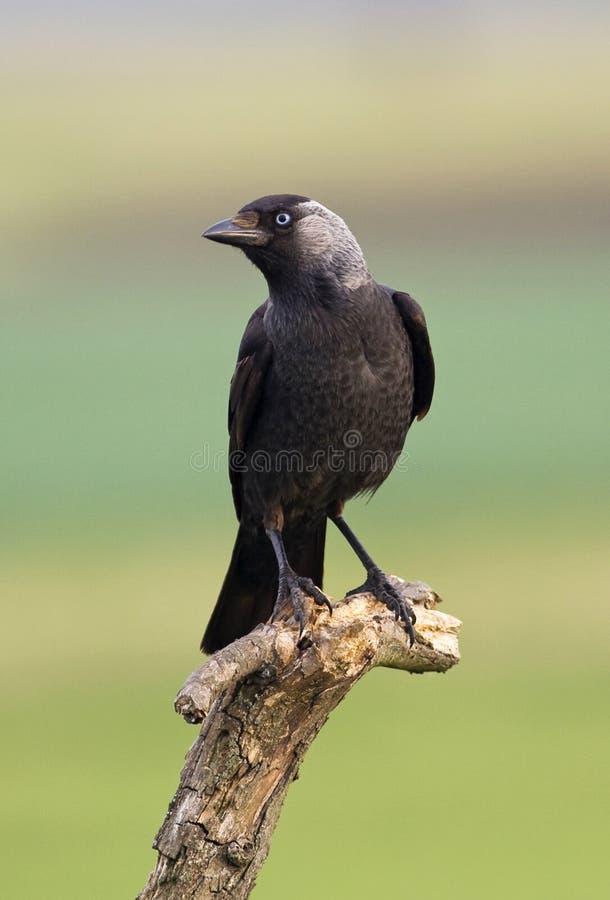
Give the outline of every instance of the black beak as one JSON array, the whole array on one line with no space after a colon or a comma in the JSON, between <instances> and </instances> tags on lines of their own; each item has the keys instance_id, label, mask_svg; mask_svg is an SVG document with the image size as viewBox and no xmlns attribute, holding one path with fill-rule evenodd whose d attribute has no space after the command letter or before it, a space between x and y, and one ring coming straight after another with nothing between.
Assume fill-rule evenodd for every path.
<instances>
[{"instance_id":1,"label":"black beak","mask_svg":"<svg viewBox=\"0 0 610 900\"><path fill-rule=\"evenodd\" d=\"M244 246L264 246L269 242L270 236L265 232L259 229L251 227L245 227L238 224L232 219L226 219L215 224L203 232L202 236L214 241L239 247Z\"/></svg>"}]
</instances>

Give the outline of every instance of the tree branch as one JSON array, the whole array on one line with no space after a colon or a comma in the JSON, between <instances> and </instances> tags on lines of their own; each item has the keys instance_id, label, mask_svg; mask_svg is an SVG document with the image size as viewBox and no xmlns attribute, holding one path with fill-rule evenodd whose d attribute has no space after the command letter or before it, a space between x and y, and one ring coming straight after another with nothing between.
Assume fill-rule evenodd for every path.
<instances>
[{"instance_id":1,"label":"tree branch","mask_svg":"<svg viewBox=\"0 0 610 900\"><path fill-rule=\"evenodd\" d=\"M159 860L137 900L202 900L222 897L240 900L250 895L258 872L269 851L270 842L289 784L296 776L302 758L329 715L360 677L377 665L418 673L446 671L459 661L458 640L459 620L433 609L440 599L426 584L392 579L417 608L416 643L410 648L403 626L369 594L358 594L336 605L332 616L317 606L311 610L308 634L298 647L298 635L293 622L279 621L264 625L215 654L189 677L176 698L175 708L189 723L203 722L200 734L188 754L178 788L154 844Z\"/></svg>"}]
</instances>

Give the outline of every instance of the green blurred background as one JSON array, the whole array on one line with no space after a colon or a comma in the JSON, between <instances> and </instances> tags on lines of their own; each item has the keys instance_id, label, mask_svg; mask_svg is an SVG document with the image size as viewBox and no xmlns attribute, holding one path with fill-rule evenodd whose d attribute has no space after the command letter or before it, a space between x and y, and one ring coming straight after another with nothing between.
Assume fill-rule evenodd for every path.
<instances>
[{"instance_id":1,"label":"green blurred background","mask_svg":"<svg viewBox=\"0 0 610 900\"><path fill-rule=\"evenodd\" d=\"M317 739L290 794L254 897L404 897L599 897L607 885L609 570L606 547L608 494L608 323L610 210L610 18L604 4L374 3L311 2L305 10L276 3L81 3L23 4L6 18L2 41L3 197L1 366L2 691L3 897L122 898L137 894L155 860L150 847L195 732L172 713L173 694L200 659L196 648L230 555L235 526L224 462L227 387L244 321L265 293L261 277L237 253L200 241L201 229L261 194L288 191L312 196L344 215L361 241L375 276L418 297L426 310L439 370L432 414L409 435L407 464L369 503L353 502L349 521L387 570L431 582L463 624L462 665L444 677L376 671L354 690ZM336 597L362 577L357 563L333 533L329 536L327 586Z\"/></svg>"}]
</instances>

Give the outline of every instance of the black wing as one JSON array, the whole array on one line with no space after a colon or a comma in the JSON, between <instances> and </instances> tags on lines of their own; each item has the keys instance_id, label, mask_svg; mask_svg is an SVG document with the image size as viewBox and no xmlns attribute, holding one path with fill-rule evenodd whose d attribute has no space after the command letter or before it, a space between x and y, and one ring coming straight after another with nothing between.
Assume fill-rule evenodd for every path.
<instances>
[{"instance_id":1,"label":"black wing","mask_svg":"<svg viewBox=\"0 0 610 900\"><path fill-rule=\"evenodd\" d=\"M409 336L412 346L414 370L414 390L412 420L416 418L420 420L427 414L432 401L435 379L435 367L424 313L420 306L408 293L392 292L392 298Z\"/></svg>"},{"instance_id":2,"label":"black wing","mask_svg":"<svg viewBox=\"0 0 610 900\"><path fill-rule=\"evenodd\" d=\"M229 437L229 471L234 503L238 519L241 515L240 453L245 450L248 431L255 415L262 395L265 376L271 361L272 353L272 345L265 331L263 319L267 306L267 301L255 310L247 324L239 349L237 362L230 386L228 419Z\"/></svg>"}]
</instances>

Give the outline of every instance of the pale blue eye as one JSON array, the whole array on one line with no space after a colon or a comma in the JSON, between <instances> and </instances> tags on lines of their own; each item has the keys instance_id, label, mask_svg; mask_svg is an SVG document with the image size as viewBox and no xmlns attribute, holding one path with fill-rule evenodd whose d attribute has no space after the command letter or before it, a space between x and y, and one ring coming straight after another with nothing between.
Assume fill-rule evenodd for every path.
<instances>
[{"instance_id":1,"label":"pale blue eye","mask_svg":"<svg viewBox=\"0 0 610 900\"><path fill-rule=\"evenodd\" d=\"M285 212L281 212L276 215L275 220L276 224L281 227L286 227L291 223L292 219L289 213Z\"/></svg>"}]
</instances>

